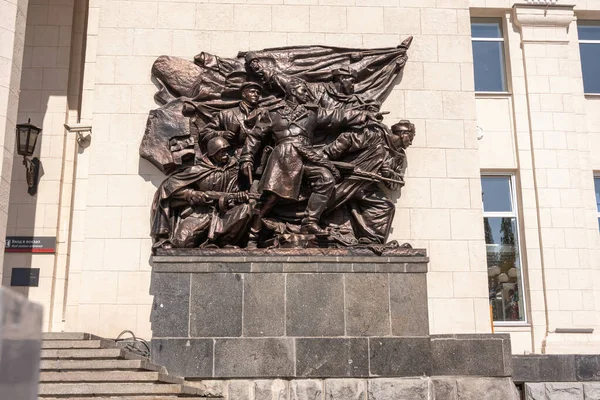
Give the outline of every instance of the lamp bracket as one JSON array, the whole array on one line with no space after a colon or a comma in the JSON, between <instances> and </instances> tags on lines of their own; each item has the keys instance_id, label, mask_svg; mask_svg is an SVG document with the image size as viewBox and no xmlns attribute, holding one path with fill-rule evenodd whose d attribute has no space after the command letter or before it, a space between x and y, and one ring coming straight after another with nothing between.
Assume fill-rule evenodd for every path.
<instances>
[{"instance_id":1,"label":"lamp bracket","mask_svg":"<svg viewBox=\"0 0 600 400\"><path fill-rule=\"evenodd\" d=\"M35 157L32 159L30 159L25 156L23 158L23 164L26 168L26 179L28 187L28 193L33 197L37 192L37 188L39 179L39 175L40 163L39 159Z\"/></svg>"}]
</instances>

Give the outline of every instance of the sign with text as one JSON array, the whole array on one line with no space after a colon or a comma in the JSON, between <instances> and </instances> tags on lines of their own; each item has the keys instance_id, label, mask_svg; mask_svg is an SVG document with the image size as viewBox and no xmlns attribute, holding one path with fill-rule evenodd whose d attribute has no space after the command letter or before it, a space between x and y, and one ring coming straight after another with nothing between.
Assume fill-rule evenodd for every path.
<instances>
[{"instance_id":1,"label":"sign with text","mask_svg":"<svg viewBox=\"0 0 600 400\"><path fill-rule=\"evenodd\" d=\"M7 237L5 244L5 253L43 253L54 254L56 250L56 237L36 237L15 236L11 237Z\"/></svg>"},{"instance_id":2,"label":"sign with text","mask_svg":"<svg viewBox=\"0 0 600 400\"><path fill-rule=\"evenodd\" d=\"M40 268L13 268L11 278L11 286L20 287L39 287L39 282Z\"/></svg>"}]
</instances>

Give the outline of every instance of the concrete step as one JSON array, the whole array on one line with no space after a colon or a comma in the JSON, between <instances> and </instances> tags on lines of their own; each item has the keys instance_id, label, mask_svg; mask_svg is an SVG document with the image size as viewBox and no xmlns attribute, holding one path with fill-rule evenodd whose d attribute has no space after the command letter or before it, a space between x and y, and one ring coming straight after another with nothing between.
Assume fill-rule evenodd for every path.
<instances>
[{"instance_id":1,"label":"concrete step","mask_svg":"<svg viewBox=\"0 0 600 400\"><path fill-rule=\"evenodd\" d=\"M158 372L136 371L69 371L65 372L40 372L40 383L46 383L59 382L63 383L72 382L158 382L178 384L183 384L184 380L182 378L171 376Z\"/></svg>"},{"instance_id":2,"label":"concrete step","mask_svg":"<svg viewBox=\"0 0 600 400\"><path fill-rule=\"evenodd\" d=\"M163 371L164 367L157 366L144 359L140 359L106 360L77 360L63 359L47 360L48 359L40 361L40 370L44 371L53 370L57 371L66 370L136 370Z\"/></svg>"},{"instance_id":3,"label":"concrete step","mask_svg":"<svg viewBox=\"0 0 600 400\"><path fill-rule=\"evenodd\" d=\"M42 349L83 349L85 348L89 349L93 348L97 349L102 348L107 348L107 346L110 341L92 340L46 340L42 342ZM109 347L114 347L114 343L113 345Z\"/></svg>"},{"instance_id":4,"label":"concrete step","mask_svg":"<svg viewBox=\"0 0 600 400\"><path fill-rule=\"evenodd\" d=\"M74 359L87 359L110 358L115 358L124 357L126 352L118 348L114 348L112 349L49 349L41 350L41 359L53 359L57 358Z\"/></svg>"},{"instance_id":5,"label":"concrete step","mask_svg":"<svg viewBox=\"0 0 600 400\"><path fill-rule=\"evenodd\" d=\"M84 395L91 396L102 395L106 396L121 395L131 395L135 396L144 395L176 395L183 394L182 385L178 384L158 383L159 384L151 383L41 383L39 386L39 396L48 395L59 396ZM185 394L197 394L197 390L193 390L189 387Z\"/></svg>"},{"instance_id":6,"label":"concrete step","mask_svg":"<svg viewBox=\"0 0 600 400\"><path fill-rule=\"evenodd\" d=\"M87 397L75 397L71 396L67 397L53 397L41 396L39 397L45 400L91 400L89 399L98 400L164 400L179 400L183 399L188 400L216 400L223 399L220 397L209 397L211 398L204 397L188 396L186 395L182 397L176 396L167 395L163 396L159 395L142 396L130 395L125 396L117 396L103 397L99 396Z\"/></svg>"},{"instance_id":7,"label":"concrete step","mask_svg":"<svg viewBox=\"0 0 600 400\"><path fill-rule=\"evenodd\" d=\"M42 334L42 340L89 340L93 336L88 333L78 332L46 332Z\"/></svg>"}]
</instances>

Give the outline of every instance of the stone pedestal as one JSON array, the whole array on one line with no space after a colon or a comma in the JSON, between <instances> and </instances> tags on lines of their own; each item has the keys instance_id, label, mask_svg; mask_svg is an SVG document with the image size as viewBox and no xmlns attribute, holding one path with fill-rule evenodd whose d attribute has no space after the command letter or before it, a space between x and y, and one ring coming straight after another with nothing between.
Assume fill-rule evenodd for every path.
<instances>
[{"instance_id":1,"label":"stone pedestal","mask_svg":"<svg viewBox=\"0 0 600 400\"><path fill-rule=\"evenodd\" d=\"M41 345L41 333L43 313L41 306L30 302L23 297L7 289L0 287L0 399L37 400L39 376L39 368Z\"/></svg>"},{"instance_id":2,"label":"stone pedestal","mask_svg":"<svg viewBox=\"0 0 600 400\"><path fill-rule=\"evenodd\" d=\"M170 373L192 378L316 378L411 377L441 375L510 376L510 340L505 335L429 335L426 274L428 258L423 250L407 250L398 255L385 256L343 254L319 255L308 249L275 255L220 255L154 256L151 292L154 296L152 319L152 361L166 366Z\"/></svg>"}]
</instances>

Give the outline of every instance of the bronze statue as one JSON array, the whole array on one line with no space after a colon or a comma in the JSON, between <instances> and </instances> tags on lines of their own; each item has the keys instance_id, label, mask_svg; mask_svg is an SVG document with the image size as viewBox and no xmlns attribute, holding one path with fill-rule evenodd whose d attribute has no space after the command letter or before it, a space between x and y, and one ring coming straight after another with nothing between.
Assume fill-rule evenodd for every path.
<instances>
[{"instance_id":1,"label":"bronze statue","mask_svg":"<svg viewBox=\"0 0 600 400\"><path fill-rule=\"evenodd\" d=\"M170 176L160 185L153 202L152 235L155 240L155 246L162 246L186 248L204 245L215 245L219 246L238 245L251 215L250 199L255 196L240 190L238 183L238 161L236 157L229 154L230 146L226 139L218 136L209 141L207 145L207 154L194 165Z\"/></svg>"},{"instance_id":2,"label":"bronze statue","mask_svg":"<svg viewBox=\"0 0 600 400\"><path fill-rule=\"evenodd\" d=\"M356 111L331 110L313 106L306 106L309 98L308 89L305 82L297 78L293 78L285 85L286 97L278 104L270 108L263 117L269 122L261 122L262 129L257 129L248 137L241 156L242 170L247 177L251 176L254 160L266 134L270 133L275 140L275 145L261 178L258 188L265 198L250 232L252 245L256 244L258 233L262 225L262 220L280 199L285 200L298 201L303 181L307 183L311 191L301 224L301 234L327 234L318 224L321 216L333 192L336 179L340 175L334 165L313 149L313 134L318 125L333 128L363 123L368 117L368 113Z\"/></svg>"},{"instance_id":3,"label":"bronze statue","mask_svg":"<svg viewBox=\"0 0 600 400\"><path fill-rule=\"evenodd\" d=\"M238 156L250 131L249 122L248 118L251 114L258 106L262 90L262 86L255 82L251 81L247 81L241 84L240 90L242 99L239 103L237 107L226 109L217 113L211 121L203 127L199 134L199 142L205 145L207 142L215 137L223 137L235 148Z\"/></svg>"},{"instance_id":4,"label":"bronze statue","mask_svg":"<svg viewBox=\"0 0 600 400\"><path fill-rule=\"evenodd\" d=\"M226 59L205 53L196 56L193 63L167 56L159 57L151 70L160 87L155 99L164 105L151 113L139 154L170 175L158 188L152 207L152 235L156 249L207 247L338 247L376 245L385 246L396 209L388 192L401 190L407 165L406 151L415 135L414 125L405 119L387 128L379 107L403 71L412 37L394 49L348 49L319 46L299 46L240 53L236 59Z\"/></svg>"}]
</instances>

